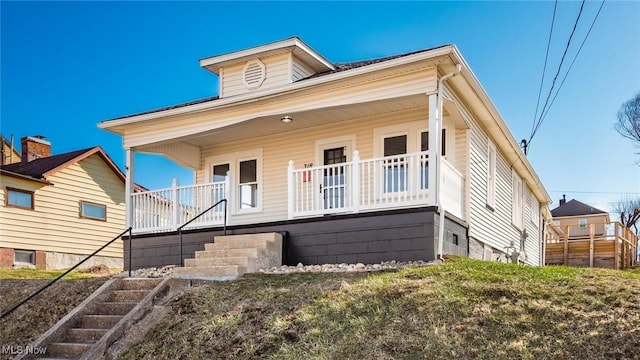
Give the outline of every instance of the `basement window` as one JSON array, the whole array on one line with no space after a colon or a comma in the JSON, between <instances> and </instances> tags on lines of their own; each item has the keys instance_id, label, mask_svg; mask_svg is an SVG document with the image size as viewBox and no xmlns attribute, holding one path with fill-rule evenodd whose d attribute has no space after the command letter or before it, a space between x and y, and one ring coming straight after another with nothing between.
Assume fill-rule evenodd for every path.
<instances>
[{"instance_id":1,"label":"basement window","mask_svg":"<svg viewBox=\"0 0 640 360\"><path fill-rule=\"evenodd\" d=\"M106 205L97 204L84 201L80 201L80 217L85 218L99 220L106 221Z\"/></svg>"},{"instance_id":2,"label":"basement window","mask_svg":"<svg viewBox=\"0 0 640 360\"><path fill-rule=\"evenodd\" d=\"M35 265L35 251L21 250L14 250L14 265L20 266L27 265Z\"/></svg>"}]
</instances>

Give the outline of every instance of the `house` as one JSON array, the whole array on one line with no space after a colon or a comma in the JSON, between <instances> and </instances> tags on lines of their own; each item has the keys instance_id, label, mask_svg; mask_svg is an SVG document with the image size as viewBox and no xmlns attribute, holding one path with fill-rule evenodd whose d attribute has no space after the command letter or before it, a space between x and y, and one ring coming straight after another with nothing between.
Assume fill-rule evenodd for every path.
<instances>
[{"instance_id":1,"label":"house","mask_svg":"<svg viewBox=\"0 0 640 360\"><path fill-rule=\"evenodd\" d=\"M221 199L227 199L227 216L223 215L224 203L189 224L184 233L184 258L190 257L224 230L232 234L276 232L285 236L284 262L288 264L355 263L372 263L387 260L432 260L444 254L456 254L494 261L511 245L521 251L520 261L535 265L542 264L543 227L549 216L547 205L551 201L541 182L490 99L455 45L447 45L383 58L347 63L333 63L296 37L199 60L201 67L219 78L218 96L100 122L99 127L122 136L127 162L127 221L136 231L132 243L133 268L182 263L175 229ZM160 154L195 171L195 184L132 194L135 152Z\"/></svg>"},{"instance_id":2,"label":"house","mask_svg":"<svg viewBox=\"0 0 640 360\"><path fill-rule=\"evenodd\" d=\"M600 267L616 269L629 267L635 264L638 242L636 234L620 222L612 222L607 212L591 206L574 199L567 201L565 195L559 202L559 206L551 210L552 220L547 228L545 251L545 265L566 265L590 267Z\"/></svg>"},{"instance_id":3,"label":"house","mask_svg":"<svg viewBox=\"0 0 640 360\"><path fill-rule=\"evenodd\" d=\"M124 230L125 224L125 198L124 175L99 146L51 156L51 144L42 137L23 137L21 141L21 162L0 166L1 183L0 198L0 267L33 266L43 269L58 269L71 267L99 248ZM118 241L100 252L85 264L105 264L111 267L122 267L122 244Z\"/></svg>"},{"instance_id":4,"label":"house","mask_svg":"<svg viewBox=\"0 0 640 360\"><path fill-rule=\"evenodd\" d=\"M0 135L0 139L2 143L0 158L0 165L4 165L13 163L20 162L21 155L16 149L13 144L13 135L10 141L6 139L3 135Z\"/></svg>"}]
</instances>

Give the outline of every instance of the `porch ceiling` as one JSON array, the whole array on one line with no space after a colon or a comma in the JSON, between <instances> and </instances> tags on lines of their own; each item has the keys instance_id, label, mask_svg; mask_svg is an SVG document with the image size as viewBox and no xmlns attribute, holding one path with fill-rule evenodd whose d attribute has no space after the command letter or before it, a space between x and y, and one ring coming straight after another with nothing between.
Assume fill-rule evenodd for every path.
<instances>
[{"instance_id":1,"label":"porch ceiling","mask_svg":"<svg viewBox=\"0 0 640 360\"><path fill-rule=\"evenodd\" d=\"M291 113L284 113L272 116L257 117L237 124L177 139L180 142L199 147L255 138L257 137L276 134L351 120L412 109L428 109L428 97L422 94L392 99L388 99L348 105L331 107ZM137 150L145 151L153 148L159 144L152 144L140 147ZM289 116L294 120L289 123L283 123L279 120L285 116Z\"/></svg>"}]
</instances>

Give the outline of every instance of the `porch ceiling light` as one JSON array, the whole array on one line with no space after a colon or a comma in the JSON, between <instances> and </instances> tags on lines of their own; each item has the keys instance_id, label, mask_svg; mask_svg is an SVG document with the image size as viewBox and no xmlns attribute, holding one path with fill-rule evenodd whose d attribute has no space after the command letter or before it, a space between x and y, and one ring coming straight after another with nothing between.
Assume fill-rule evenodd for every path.
<instances>
[{"instance_id":1,"label":"porch ceiling light","mask_svg":"<svg viewBox=\"0 0 640 360\"><path fill-rule=\"evenodd\" d=\"M291 116L285 116L280 119L280 121L283 123L291 123L293 120Z\"/></svg>"}]
</instances>

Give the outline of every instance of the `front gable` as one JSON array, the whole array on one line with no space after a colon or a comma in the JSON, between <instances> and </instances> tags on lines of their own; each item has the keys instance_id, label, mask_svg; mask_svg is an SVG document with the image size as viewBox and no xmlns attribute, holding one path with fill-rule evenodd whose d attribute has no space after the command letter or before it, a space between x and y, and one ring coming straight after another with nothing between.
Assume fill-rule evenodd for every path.
<instances>
[{"instance_id":1,"label":"front gable","mask_svg":"<svg viewBox=\"0 0 640 360\"><path fill-rule=\"evenodd\" d=\"M219 76L219 97L223 98L248 93L252 91L281 87L316 74L334 70L334 66L327 60L305 44L297 36L285 40L240 51L202 59L200 63L203 68Z\"/></svg>"}]
</instances>

